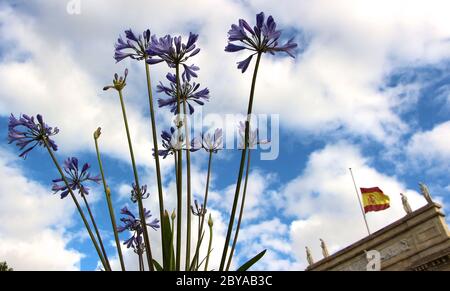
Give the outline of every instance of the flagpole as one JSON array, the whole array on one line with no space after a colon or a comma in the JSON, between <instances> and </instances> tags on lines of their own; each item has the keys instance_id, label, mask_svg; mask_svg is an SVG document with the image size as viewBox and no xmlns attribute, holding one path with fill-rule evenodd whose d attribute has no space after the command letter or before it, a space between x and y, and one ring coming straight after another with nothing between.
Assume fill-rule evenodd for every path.
<instances>
[{"instance_id":1,"label":"flagpole","mask_svg":"<svg viewBox=\"0 0 450 291\"><path fill-rule=\"evenodd\" d=\"M367 230L369 235L372 235L371 234L367 220L366 215L364 211L364 210L360 197L356 183L354 177L352 170L352 168L349 168L349 170L351 174L353 182L355 189L356 194L364 220Z\"/></svg>"}]
</instances>

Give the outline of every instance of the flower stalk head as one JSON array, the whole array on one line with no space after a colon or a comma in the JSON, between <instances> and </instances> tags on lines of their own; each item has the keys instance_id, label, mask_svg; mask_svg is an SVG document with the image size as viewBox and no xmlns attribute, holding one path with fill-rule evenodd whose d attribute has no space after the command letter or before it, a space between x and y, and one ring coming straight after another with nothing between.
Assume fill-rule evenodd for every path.
<instances>
[{"instance_id":1,"label":"flower stalk head","mask_svg":"<svg viewBox=\"0 0 450 291\"><path fill-rule=\"evenodd\" d=\"M189 58L194 56L200 52L200 49L195 46L198 39L198 34L190 33L186 43L182 43L182 37L180 36L174 37L167 35L158 39L156 36L153 36L146 52L150 58L146 60L148 64L154 64L165 61L170 68L174 68L179 65L182 65L184 69L183 76L186 80L190 81L192 77L197 77L198 66L192 65L186 65L185 63Z\"/></svg>"},{"instance_id":2,"label":"flower stalk head","mask_svg":"<svg viewBox=\"0 0 450 291\"><path fill-rule=\"evenodd\" d=\"M128 69L125 69L123 77L118 75L117 72L114 76L113 83L113 85L109 85L104 87L103 90L115 89L120 92L126 85L126 80L128 73Z\"/></svg>"},{"instance_id":3,"label":"flower stalk head","mask_svg":"<svg viewBox=\"0 0 450 291\"><path fill-rule=\"evenodd\" d=\"M194 201L195 207L191 205L191 210L193 214L193 215L201 217L205 215L207 211L206 207L205 209L202 203L199 207L197 200Z\"/></svg>"},{"instance_id":4,"label":"flower stalk head","mask_svg":"<svg viewBox=\"0 0 450 291\"><path fill-rule=\"evenodd\" d=\"M163 149L158 150L158 155L163 157L164 160L168 155L171 155L176 151L183 148L184 141L184 137L183 133L179 133L174 127L170 127L170 131L162 131L161 137L162 139L162 145Z\"/></svg>"},{"instance_id":5,"label":"flower stalk head","mask_svg":"<svg viewBox=\"0 0 450 291\"><path fill-rule=\"evenodd\" d=\"M277 52L284 52L295 59L295 49L297 46L293 38L289 39L285 44L280 45L279 40L282 34L282 30L277 30L276 24L272 16L269 16L265 21L265 16L263 12L256 15L256 24L253 28L243 19L239 19L239 24L232 24L228 34L228 44L225 48L225 52L235 52L243 50L248 50L254 52L244 60L237 63L240 70L244 73L247 69L252 59L255 54L269 53L273 55Z\"/></svg>"},{"instance_id":6,"label":"flower stalk head","mask_svg":"<svg viewBox=\"0 0 450 291\"><path fill-rule=\"evenodd\" d=\"M43 121L43 117L39 114L34 119L34 116L30 116L23 114L16 118L12 113L9 118L8 127L8 144L15 143L21 152L18 157L26 158L29 152L37 146L45 146L46 142L50 146L52 150L57 151L58 148L56 144L50 137L59 133L59 129L56 127L54 128L49 126Z\"/></svg>"},{"instance_id":7,"label":"flower stalk head","mask_svg":"<svg viewBox=\"0 0 450 291\"><path fill-rule=\"evenodd\" d=\"M208 225L211 229L213 226L213 222L211 214L209 214Z\"/></svg>"},{"instance_id":8,"label":"flower stalk head","mask_svg":"<svg viewBox=\"0 0 450 291\"><path fill-rule=\"evenodd\" d=\"M149 46L151 39L151 33L149 29L145 30L141 35L137 35L130 29L125 31L125 40L120 35L115 46L115 50L114 59L119 62L127 58L130 58L136 60L141 60L148 59L149 57L146 52Z\"/></svg>"},{"instance_id":9,"label":"flower stalk head","mask_svg":"<svg viewBox=\"0 0 450 291\"><path fill-rule=\"evenodd\" d=\"M98 140L101 134L101 127L98 127L96 131L95 131L93 135L95 140Z\"/></svg>"},{"instance_id":10,"label":"flower stalk head","mask_svg":"<svg viewBox=\"0 0 450 291\"><path fill-rule=\"evenodd\" d=\"M80 171L79 166L79 160L75 157L71 157L64 161L63 169L66 174L65 177L68 183L68 187L64 182L63 177L52 180L53 184L52 189L55 194L60 192L61 199L65 198L69 194L71 189L74 192L78 190L78 193L83 196L84 195L88 195L90 189L85 185L90 182L98 183L102 179L98 176L93 176L89 173L90 165L87 163L84 164Z\"/></svg>"},{"instance_id":11,"label":"flower stalk head","mask_svg":"<svg viewBox=\"0 0 450 291\"><path fill-rule=\"evenodd\" d=\"M194 151L198 150L202 148L209 152L217 153L219 150L223 148L223 136L222 129L218 128L214 131L214 134L208 133L203 133L201 137L198 137L193 140L192 145L192 150Z\"/></svg>"},{"instance_id":12,"label":"flower stalk head","mask_svg":"<svg viewBox=\"0 0 450 291\"><path fill-rule=\"evenodd\" d=\"M123 232L126 230L132 232L132 236L123 243L129 248L132 247L135 252L139 252L143 250L143 227L140 219L135 216L127 207L123 207L120 212L120 213L125 216L119 219L123 224L117 227L117 232ZM155 218L153 221L147 223L146 225L156 230L160 227L159 224L159 220ZM144 208L144 213L146 220L152 216L150 211Z\"/></svg>"},{"instance_id":13,"label":"flower stalk head","mask_svg":"<svg viewBox=\"0 0 450 291\"><path fill-rule=\"evenodd\" d=\"M131 198L130 198L133 203L136 203L140 195L141 199L147 199L150 195L150 193L147 193L147 185L143 185L139 190L134 182L132 185L131 196Z\"/></svg>"},{"instance_id":14,"label":"flower stalk head","mask_svg":"<svg viewBox=\"0 0 450 291\"><path fill-rule=\"evenodd\" d=\"M180 89L179 92L180 96L180 100L186 102L188 106L189 112L192 115L194 111L193 103L197 105L203 106L207 100L209 102L209 89L207 88L199 89L201 84L194 82L190 82L183 76L183 81L180 85ZM158 104L160 108L165 107L169 107L171 112L175 114L179 114L177 106L177 83L175 74L168 73L166 77L170 82L168 86L165 86L161 81L157 88L158 93L164 92L170 98L164 99L158 99Z\"/></svg>"}]
</instances>

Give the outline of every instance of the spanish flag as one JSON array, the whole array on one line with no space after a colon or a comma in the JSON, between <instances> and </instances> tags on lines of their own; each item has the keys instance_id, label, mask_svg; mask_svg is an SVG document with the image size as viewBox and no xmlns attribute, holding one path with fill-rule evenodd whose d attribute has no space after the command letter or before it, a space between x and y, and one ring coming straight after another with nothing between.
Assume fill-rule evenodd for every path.
<instances>
[{"instance_id":1,"label":"spanish flag","mask_svg":"<svg viewBox=\"0 0 450 291\"><path fill-rule=\"evenodd\" d=\"M376 187L371 187L373 188L360 188L362 194L363 202L364 209L365 213L372 211L378 211L386 209L390 207L390 200L388 196L384 194L382 190L380 188Z\"/></svg>"}]
</instances>

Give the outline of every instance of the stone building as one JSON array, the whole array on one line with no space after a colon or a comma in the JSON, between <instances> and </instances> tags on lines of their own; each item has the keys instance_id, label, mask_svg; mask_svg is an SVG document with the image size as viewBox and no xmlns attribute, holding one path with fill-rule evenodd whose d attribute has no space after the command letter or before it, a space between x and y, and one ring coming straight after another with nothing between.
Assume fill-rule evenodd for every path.
<instances>
[{"instance_id":1,"label":"stone building","mask_svg":"<svg viewBox=\"0 0 450 291\"><path fill-rule=\"evenodd\" d=\"M306 270L309 271L351 271L364 271L368 269L368 265L372 258L368 258L368 254L373 253L374 250L378 252L380 265L382 271L450 271L450 234L441 205L429 201L428 204L408 214L401 219L337 252L321 260L310 265Z\"/></svg>"}]
</instances>

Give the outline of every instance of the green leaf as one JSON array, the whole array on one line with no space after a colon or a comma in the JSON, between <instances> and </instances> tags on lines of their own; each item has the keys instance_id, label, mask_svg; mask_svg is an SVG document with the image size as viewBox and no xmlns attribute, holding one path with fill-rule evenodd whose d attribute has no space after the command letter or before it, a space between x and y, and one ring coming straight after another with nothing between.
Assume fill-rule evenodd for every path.
<instances>
[{"instance_id":1,"label":"green leaf","mask_svg":"<svg viewBox=\"0 0 450 291\"><path fill-rule=\"evenodd\" d=\"M266 250L263 251L248 261L236 270L239 271L247 271L248 269L262 258L266 252Z\"/></svg>"},{"instance_id":2,"label":"green leaf","mask_svg":"<svg viewBox=\"0 0 450 291\"><path fill-rule=\"evenodd\" d=\"M163 271L163 269L161 265L154 259L153 260L153 264L156 270L159 271Z\"/></svg>"}]
</instances>

